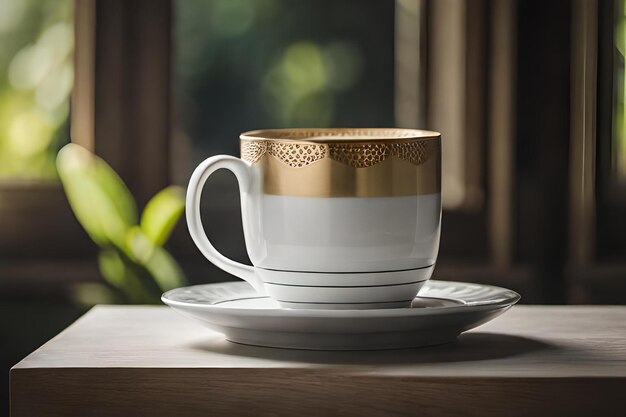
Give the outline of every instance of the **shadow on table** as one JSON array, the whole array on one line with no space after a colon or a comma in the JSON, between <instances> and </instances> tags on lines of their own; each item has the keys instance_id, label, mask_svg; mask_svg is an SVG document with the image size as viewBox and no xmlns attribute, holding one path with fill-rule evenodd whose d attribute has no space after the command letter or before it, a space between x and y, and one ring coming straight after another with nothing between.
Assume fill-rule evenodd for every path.
<instances>
[{"instance_id":1,"label":"shadow on table","mask_svg":"<svg viewBox=\"0 0 626 417\"><path fill-rule=\"evenodd\" d=\"M198 343L191 347L196 349L230 355L289 362L306 362L320 364L390 364L463 362L492 360L519 356L555 347L538 340L517 336L492 333L473 332L459 336L457 342L434 346L408 349L364 351L321 351L271 348L243 345L223 340L216 342Z\"/></svg>"}]
</instances>

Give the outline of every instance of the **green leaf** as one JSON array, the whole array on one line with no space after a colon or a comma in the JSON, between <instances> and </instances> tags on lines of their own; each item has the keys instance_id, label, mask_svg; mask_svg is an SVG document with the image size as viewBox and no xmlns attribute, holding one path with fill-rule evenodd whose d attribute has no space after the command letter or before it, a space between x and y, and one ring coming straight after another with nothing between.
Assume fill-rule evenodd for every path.
<instances>
[{"instance_id":1,"label":"green leaf","mask_svg":"<svg viewBox=\"0 0 626 417\"><path fill-rule=\"evenodd\" d=\"M58 171L69 202L77 218L94 241L103 247L98 260L102 276L130 303L159 303L161 292L181 285L186 281L183 272L171 255L161 247L168 237L184 209L183 190L178 187L168 187L156 195L147 205L141 220L141 227L136 225L137 215L135 203L126 186L113 169L102 160L78 145L72 144L65 146L59 153L57 160ZM83 287L76 297L86 302L110 297L101 287Z\"/></svg>"},{"instance_id":2,"label":"green leaf","mask_svg":"<svg viewBox=\"0 0 626 417\"><path fill-rule=\"evenodd\" d=\"M57 169L69 202L75 215L90 237L98 244L102 246L113 244L122 247L127 230L137 222L137 212L134 199L121 179L110 166L100 158L76 144L68 144L60 150L57 159Z\"/></svg>"},{"instance_id":3,"label":"green leaf","mask_svg":"<svg viewBox=\"0 0 626 417\"><path fill-rule=\"evenodd\" d=\"M128 286L128 282L125 282L126 278L126 267L122 258L116 249L108 249L100 251L98 259L98 264L100 271L105 279L112 285L122 290L126 290Z\"/></svg>"},{"instance_id":4,"label":"green leaf","mask_svg":"<svg viewBox=\"0 0 626 417\"><path fill-rule=\"evenodd\" d=\"M140 228L135 226L130 229L127 235L126 242L126 252L130 259L145 268L151 278L161 291L166 291L181 286L185 281L184 275L180 267L171 255L162 247L151 242Z\"/></svg>"},{"instance_id":5,"label":"green leaf","mask_svg":"<svg viewBox=\"0 0 626 417\"><path fill-rule=\"evenodd\" d=\"M162 247L156 246L152 255L145 265L146 268L150 273L161 290L164 292L184 285L186 281L183 271L173 257Z\"/></svg>"},{"instance_id":6,"label":"green leaf","mask_svg":"<svg viewBox=\"0 0 626 417\"><path fill-rule=\"evenodd\" d=\"M145 265L152 255L155 249L155 245L148 239L140 227L136 226L132 226L127 232L125 240L125 244L123 249L126 256L130 258L131 261L141 265Z\"/></svg>"},{"instance_id":7,"label":"green leaf","mask_svg":"<svg viewBox=\"0 0 626 417\"><path fill-rule=\"evenodd\" d=\"M169 186L158 193L149 201L144 210L141 217L140 226L146 237L153 243L160 246L164 244L175 226L178 220L183 212L185 204L184 197L184 192L182 188L177 186Z\"/></svg>"},{"instance_id":8,"label":"green leaf","mask_svg":"<svg viewBox=\"0 0 626 417\"><path fill-rule=\"evenodd\" d=\"M101 273L108 282L122 292L130 303L141 304L154 304L159 302L161 291L150 271L144 266L135 262L118 249L108 249L101 252L98 260Z\"/></svg>"}]
</instances>

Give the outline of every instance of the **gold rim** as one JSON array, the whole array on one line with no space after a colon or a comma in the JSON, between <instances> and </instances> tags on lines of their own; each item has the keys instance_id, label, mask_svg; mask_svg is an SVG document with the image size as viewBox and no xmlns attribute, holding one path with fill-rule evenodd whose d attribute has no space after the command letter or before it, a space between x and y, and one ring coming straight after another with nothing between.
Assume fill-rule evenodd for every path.
<instances>
[{"instance_id":1,"label":"gold rim","mask_svg":"<svg viewBox=\"0 0 626 417\"><path fill-rule=\"evenodd\" d=\"M351 143L388 142L400 142L415 141L439 138L441 134L434 131L416 129L394 128L291 128L287 129L265 129L246 132L240 135L240 140L255 141L281 141L294 142L292 141L315 143L325 143L325 144L346 142Z\"/></svg>"},{"instance_id":2,"label":"gold rim","mask_svg":"<svg viewBox=\"0 0 626 417\"><path fill-rule=\"evenodd\" d=\"M241 158L251 164L255 164L266 155L271 155L285 164L293 168L302 168L324 159L330 159L355 168L365 168L375 165L393 157L406 161L414 165L420 165L428 160L431 156L439 151L440 142L439 138L428 138L428 140L397 142L349 142L319 143L292 141L257 141L241 140Z\"/></svg>"},{"instance_id":3,"label":"gold rim","mask_svg":"<svg viewBox=\"0 0 626 417\"><path fill-rule=\"evenodd\" d=\"M260 169L264 193L275 195L317 197L366 197L403 196L439 193L441 185L441 138L439 133L420 130L391 128L387 129L277 129L248 132L241 135L241 158Z\"/></svg>"}]
</instances>

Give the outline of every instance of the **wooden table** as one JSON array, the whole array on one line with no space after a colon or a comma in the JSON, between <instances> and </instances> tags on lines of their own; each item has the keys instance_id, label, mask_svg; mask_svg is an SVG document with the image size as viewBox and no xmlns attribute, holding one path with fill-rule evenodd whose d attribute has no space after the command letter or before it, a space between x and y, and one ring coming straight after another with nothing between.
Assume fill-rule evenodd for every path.
<instances>
[{"instance_id":1,"label":"wooden table","mask_svg":"<svg viewBox=\"0 0 626 417\"><path fill-rule=\"evenodd\" d=\"M418 415L569 416L626 415L626 307L573 306L569 307L517 306L496 320L462 336L458 343L435 347L393 351L359 352L317 352L262 348L234 344L165 307L110 307L95 307L66 330L20 362L11 371L11 408L13 417L34 416L302 416L343 415L349 416Z\"/></svg>"}]
</instances>

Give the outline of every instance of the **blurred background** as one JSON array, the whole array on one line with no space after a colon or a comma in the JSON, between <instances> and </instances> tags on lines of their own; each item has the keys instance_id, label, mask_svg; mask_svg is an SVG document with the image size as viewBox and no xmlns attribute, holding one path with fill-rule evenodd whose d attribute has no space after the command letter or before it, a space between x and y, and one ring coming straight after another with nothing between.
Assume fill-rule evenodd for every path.
<instances>
[{"instance_id":1,"label":"blurred background","mask_svg":"<svg viewBox=\"0 0 626 417\"><path fill-rule=\"evenodd\" d=\"M493 0L157 0L1 0L0 5L0 332L1 404L7 404L7 369L98 302L158 302L158 292L169 284L214 282L232 279L203 259L191 241L182 218L165 244L168 233L151 243L166 255L168 269L153 268L131 249L112 255L86 219L74 215L81 198L103 183L119 182L112 172L98 178L69 206L65 191L72 192L54 162L60 149L70 141L101 157L128 186L105 196L114 206L121 201L130 207L121 217L135 219L154 195L169 185L185 186L192 169L207 156L224 153L238 156L238 134L246 130L277 127L419 127L443 132L443 231L435 279L482 282L509 287L521 293L525 303L623 303L626 286L626 82L626 2L622 0L549 0L545 1ZM225 255L246 263L236 182L229 173L220 173L209 180L203 203L208 235ZM180 212L174 193L149 210L175 224ZM177 273L177 282L163 283L158 274L165 270ZM124 285L139 276L143 281L131 296Z\"/></svg>"}]
</instances>

